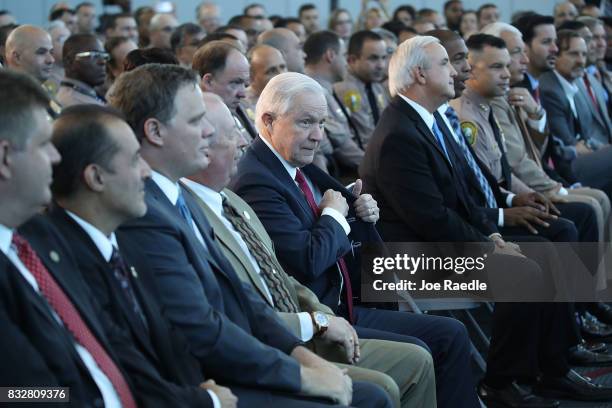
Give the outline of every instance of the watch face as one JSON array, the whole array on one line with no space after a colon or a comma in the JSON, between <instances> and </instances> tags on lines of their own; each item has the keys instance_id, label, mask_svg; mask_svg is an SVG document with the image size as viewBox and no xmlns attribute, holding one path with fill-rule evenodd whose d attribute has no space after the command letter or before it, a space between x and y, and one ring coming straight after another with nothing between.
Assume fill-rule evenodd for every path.
<instances>
[{"instance_id":1,"label":"watch face","mask_svg":"<svg viewBox=\"0 0 612 408\"><path fill-rule=\"evenodd\" d=\"M328 326L329 322L328 316L322 313L316 313L315 316L316 323L321 326L326 327Z\"/></svg>"}]
</instances>

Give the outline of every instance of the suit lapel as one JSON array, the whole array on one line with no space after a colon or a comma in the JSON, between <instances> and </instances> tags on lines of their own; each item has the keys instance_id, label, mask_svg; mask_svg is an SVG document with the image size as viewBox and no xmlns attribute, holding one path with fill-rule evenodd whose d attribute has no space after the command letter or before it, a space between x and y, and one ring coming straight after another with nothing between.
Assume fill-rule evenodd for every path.
<instances>
[{"instance_id":1,"label":"suit lapel","mask_svg":"<svg viewBox=\"0 0 612 408\"><path fill-rule=\"evenodd\" d=\"M219 218L204 201L196 197L197 202L205 214L206 218L210 221L212 227L215 235L218 240L229 252L235 256L247 272L252 283L273 308L273 306L264 289L262 282L247 256L238 242Z\"/></svg>"}]
</instances>

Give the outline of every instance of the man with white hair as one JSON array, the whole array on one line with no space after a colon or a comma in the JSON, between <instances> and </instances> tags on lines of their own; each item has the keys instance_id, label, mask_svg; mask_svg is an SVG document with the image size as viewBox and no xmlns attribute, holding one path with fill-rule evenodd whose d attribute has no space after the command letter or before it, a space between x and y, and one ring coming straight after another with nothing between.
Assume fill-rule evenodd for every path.
<instances>
[{"instance_id":1,"label":"man with white hair","mask_svg":"<svg viewBox=\"0 0 612 408\"><path fill-rule=\"evenodd\" d=\"M381 214L379 229L387 242L480 242L484 251L489 252L487 263L493 273L502 267L512 265L513 279L529 278L534 286L541 270L534 262L518 254L512 244L505 242L475 204L463 179L460 161L452 144L453 137L437 109L455 95L454 80L457 74L450 62L446 52L436 38L425 36L410 39L400 45L390 61L389 75L391 92L394 96L390 104L382 114L380 123L371 140L360 170L366 190L374 195L380 204ZM493 330L487 365L487 383L481 386L481 397L504 406L557 407L559 402L545 400L518 389L512 381L506 381L505 375L532 370L538 359L559 364L559 376L566 367L565 354L572 338L569 312L562 310L567 305L517 303L513 304L497 302L493 318ZM543 321L555 322L546 331L542 330ZM526 339L527 331L532 336Z\"/></svg>"},{"instance_id":2,"label":"man with white hair","mask_svg":"<svg viewBox=\"0 0 612 408\"><path fill-rule=\"evenodd\" d=\"M350 191L312 164L315 152L324 134L327 103L321 86L313 79L299 73L285 73L272 78L263 91L256 107L256 125L260 135L247 150L238 166L238 172L230 186L255 212L273 241L276 254L285 271L313 291L322 303L354 325L357 334L362 337L416 344L431 350L436 374L437 407L478 407L470 365L470 344L465 327L454 319L370 308L360 301L356 288L360 286L361 244L380 244L381 240L375 227L379 211L376 201L368 194L361 194L362 182L358 179ZM433 404L432 399L422 403Z\"/></svg>"}]
</instances>

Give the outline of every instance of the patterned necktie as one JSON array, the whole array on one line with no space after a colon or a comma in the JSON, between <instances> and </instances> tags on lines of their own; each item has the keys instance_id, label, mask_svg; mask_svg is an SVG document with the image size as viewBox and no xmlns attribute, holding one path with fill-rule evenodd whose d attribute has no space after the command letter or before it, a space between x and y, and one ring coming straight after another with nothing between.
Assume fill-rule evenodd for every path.
<instances>
[{"instance_id":1,"label":"patterned necktie","mask_svg":"<svg viewBox=\"0 0 612 408\"><path fill-rule=\"evenodd\" d=\"M290 294L283 281L279 278L279 273L270 253L251 226L238 212L230 203L227 197L223 197L222 203L225 217L229 220L246 244L251 255L255 258L260 269L261 274L271 294L276 309L282 312L298 313L299 309Z\"/></svg>"},{"instance_id":2,"label":"patterned necktie","mask_svg":"<svg viewBox=\"0 0 612 408\"><path fill-rule=\"evenodd\" d=\"M349 272L346 263L341 256L337 261L337 265L342 275L347 302L347 310L349 321L350 323L354 323L353 312L353 302L352 287ZM312 192L301 170L297 168L295 180L306 199L310 208L315 216L315 219L319 217L321 212L317 205Z\"/></svg>"},{"instance_id":3,"label":"patterned necktie","mask_svg":"<svg viewBox=\"0 0 612 408\"><path fill-rule=\"evenodd\" d=\"M43 264L32 248L24 238L15 233L12 239L12 243L15 247L19 258L35 279L43 296L62 321L64 325L72 334L75 340L89 352L99 367L112 384L125 408L133 408L137 406L124 376L90 330L69 298Z\"/></svg>"},{"instance_id":4,"label":"patterned necktie","mask_svg":"<svg viewBox=\"0 0 612 408\"><path fill-rule=\"evenodd\" d=\"M117 248L113 246L113 250L109 264L113 272L113 275L119 284L134 313L140 318L146 330L148 330L148 323L133 290L128 274L126 265Z\"/></svg>"},{"instance_id":5,"label":"patterned necktie","mask_svg":"<svg viewBox=\"0 0 612 408\"><path fill-rule=\"evenodd\" d=\"M468 147L460 126L458 117L455 110L450 105L445 113L445 114L448 119L455 134L455 139L458 143L469 166L472 170L478 181L484 194L488 208L498 208L498 206L492 190L489 183L474 158Z\"/></svg>"},{"instance_id":6,"label":"patterned necktie","mask_svg":"<svg viewBox=\"0 0 612 408\"><path fill-rule=\"evenodd\" d=\"M365 87L368 100L371 109L374 122L375 126L378 122L379 118L379 111L377 102L372 87L372 83L370 82L365 84Z\"/></svg>"}]
</instances>

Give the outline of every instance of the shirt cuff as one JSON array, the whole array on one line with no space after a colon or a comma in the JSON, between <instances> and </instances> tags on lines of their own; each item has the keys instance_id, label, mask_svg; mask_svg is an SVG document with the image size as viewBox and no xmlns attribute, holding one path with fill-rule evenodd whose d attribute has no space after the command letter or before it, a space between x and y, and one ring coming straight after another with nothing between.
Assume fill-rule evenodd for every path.
<instances>
[{"instance_id":1,"label":"shirt cuff","mask_svg":"<svg viewBox=\"0 0 612 408\"><path fill-rule=\"evenodd\" d=\"M221 402L220 401L218 397L214 392L215 391L209 390L207 389L206 391L208 392L213 402L213 407L216 408L222 408Z\"/></svg>"},{"instance_id":2,"label":"shirt cuff","mask_svg":"<svg viewBox=\"0 0 612 408\"><path fill-rule=\"evenodd\" d=\"M509 193L506 198L506 204L509 209L510 207L511 209L512 205L513 198L517 195L513 193Z\"/></svg>"},{"instance_id":3,"label":"shirt cuff","mask_svg":"<svg viewBox=\"0 0 612 408\"><path fill-rule=\"evenodd\" d=\"M528 123L529 125L532 129L536 129L538 132L543 133L545 129L546 125L546 119L547 117L545 109L543 115L539 120L528 119Z\"/></svg>"},{"instance_id":4,"label":"shirt cuff","mask_svg":"<svg viewBox=\"0 0 612 408\"><path fill-rule=\"evenodd\" d=\"M563 187L561 187L558 192L557 194L563 196L567 196L569 194L567 189Z\"/></svg>"},{"instance_id":5,"label":"shirt cuff","mask_svg":"<svg viewBox=\"0 0 612 408\"><path fill-rule=\"evenodd\" d=\"M305 312L297 313L299 319L301 336L300 337L303 342L306 342L312 339L314 335L314 329L312 319L309 313Z\"/></svg>"},{"instance_id":6,"label":"shirt cuff","mask_svg":"<svg viewBox=\"0 0 612 408\"><path fill-rule=\"evenodd\" d=\"M498 211L498 227L503 227L504 225L504 213L502 208L499 208Z\"/></svg>"},{"instance_id":7,"label":"shirt cuff","mask_svg":"<svg viewBox=\"0 0 612 408\"><path fill-rule=\"evenodd\" d=\"M345 232L346 236L347 234L347 237L351 230L349 225L344 216L338 211L332 208L328 207L327 207L322 210L322 215L326 215L330 216L336 220L342 227Z\"/></svg>"}]
</instances>

